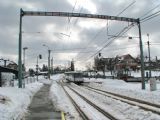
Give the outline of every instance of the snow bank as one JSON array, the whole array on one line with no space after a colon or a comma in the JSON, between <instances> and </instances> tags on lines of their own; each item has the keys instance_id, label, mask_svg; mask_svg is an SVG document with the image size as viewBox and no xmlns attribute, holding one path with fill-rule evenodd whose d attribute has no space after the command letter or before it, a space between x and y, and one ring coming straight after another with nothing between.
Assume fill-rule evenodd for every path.
<instances>
[{"instance_id":1,"label":"snow bank","mask_svg":"<svg viewBox=\"0 0 160 120\"><path fill-rule=\"evenodd\" d=\"M54 81L58 81L64 79L64 74L56 74L52 76L51 75L51 79Z\"/></svg>"},{"instance_id":2,"label":"snow bank","mask_svg":"<svg viewBox=\"0 0 160 120\"><path fill-rule=\"evenodd\" d=\"M27 108L30 103L33 96L42 86L44 84L37 82L34 83L26 85L26 88L23 89L11 87L4 87L0 88L0 119L3 120L21 120L24 115L26 111L27 113Z\"/></svg>"},{"instance_id":3,"label":"snow bank","mask_svg":"<svg viewBox=\"0 0 160 120\"><path fill-rule=\"evenodd\" d=\"M157 104L160 104L160 83L157 83L157 89L156 91L152 91L152 93L149 89L149 85L150 87L149 83L146 83L146 90L142 90L141 87L141 83L127 83L122 80L110 79L99 79L97 80L102 82L102 84L98 84L93 82L92 81L89 85L94 87L97 88L111 92L127 96L138 99L141 99L145 101Z\"/></svg>"}]
</instances>

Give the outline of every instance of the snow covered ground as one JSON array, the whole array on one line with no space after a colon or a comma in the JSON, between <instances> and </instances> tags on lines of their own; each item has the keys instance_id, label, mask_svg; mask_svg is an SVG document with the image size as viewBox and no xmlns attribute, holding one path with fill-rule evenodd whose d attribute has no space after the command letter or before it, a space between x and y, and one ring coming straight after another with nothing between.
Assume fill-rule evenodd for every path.
<instances>
[{"instance_id":1,"label":"snow covered ground","mask_svg":"<svg viewBox=\"0 0 160 120\"><path fill-rule=\"evenodd\" d=\"M0 90L0 120L20 120L24 115L27 111L27 108L30 103L33 96L42 86L44 84L37 82L29 84L27 84L26 87L21 89L22 88L12 87L1 87Z\"/></svg>"},{"instance_id":2,"label":"snow covered ground","mask_svg":"<svg viewBox=\"0 0 160 120\"><path fill-rule=\"evenodd\" d=\"M79 115L76 111L69 99L58 82L65 79L63 74L59 74L57 75L51 76L51 80L44 79L43 77L39 77L40 81L26 84L26 87L22 89L17 88L16 84L15 87L4 87L0 88L0 120L9 120L14 119L18 120L23 117L26 111L27 113L27 108L30 103L33 96L43 85L43 83L46 84L51 84L50 93L50 97L58 111L65 111L67 120L80 120ZM146 90L142 90L141 87L141 83L128 83L121 80L111 79L99 79L101 78L96 79L92 78L90 79L86 78L85 81L87 85L111 92L132 97L135 98L145 100L145 101L153 103L160 104L160 83L158 80L157 83L157 90L155 91L150 91L150 84L146 82ZM94 100L95 103L104 102L104 104L100 104L104 109L109 110L114 113L115 114L119 113L118 114L120 118L125 119L145 119L143 120L150 119L156 119L156 120L160 119L160 117L150 112L145 113L147 112L141 111L137 108L139 107L131 107L127 105L126 106L120 102L115 102L114 100L103 98L103 96L97 96L99 95L94 96L92 92L86 91L82 89L84 88L76 88L80 89L81 93L85 93L85 97L90 97L88 98ZM127 114L132 114L128 117L127 117L121 114L121 111L124 115L125 111L124 113L125 110ZM114 107L115 111L117 112L113 112L112 108L115 104L118 108ZM77 97L74 94L70 92L75 98ZM110 106L106 107L107 104L110 104ZM94 113L94 110L89 111ZM129 111L127 107L131 109ZM81 103L80 100L79 103ZM138 72L137 75L139 74ZM148 118L146 117L149 116Z\"/></svg>"},{"instance_id":3,"label":"snow covered ground","mask_svg":"<svg viewBox=\"0 0 160 120\"><path fill-rule=\"evenodd\" d=\"M74 107L67 96L66 95L63 89L57 82L64 79L63 76L64 75L55 75L51 77L52 81L53 81L52 84L50 91L50 96L52 100L54 105L58 111L62 111L66 113L66 118L69 120L82 120L79 118L79 114L76 111Z\"/></svg>"},{"instance_id":4,"label":"snow covered ground","mask_svg":"<svg viewBox=\"0 0 160 120\"><path fill-rule=\"evenodd\" d=\"M160 116L151 112L142 110L143 109L139 109L139 107L130 105L130 104L125 103L118 100L113 99L109 97L107 97L103 95L98 94L92 91L86 89L82 86L83 87L80 87L74 84L72 84L72 87L79 93L89 100L93 103L99 106L103 109L116 117L117 119L122 120L154 120L159 120L160 118ZM79 101L78 97L76 100ZM94 111L93 113L95 113Z\"/></svg>"},{"instance_id":5,"label":"snow covered ground","mask_svg":"<svg viewBox=\"0 0 160 120\"><path fill-rule=\"evenodd\" d=\"M148 83L146 83L146 89L144 90L141 89L141 83L128 83L121 80L111 79L99 79L101 78L96 79L92 78L90 79L86 78L85 80L89 86L95 87L100 89L119 94L129 96L135 98L144 100L148 102L159 104L160 104L160 83L158 80L157 83L157 90L155 91L150 91L150 84ZM92 92L80 90L83 93L87 96L90 96L90 99L94 99L97 98L97 100L95 100L95 103L100 103L97 101L100 101L110 105L108 109L109 110L110 109L114 114L118 114L122 119L128 119L128 120L132 119L132 120L136 119L140 120L141 119L145 120L148 119L148 120L153 119L159 120L160 118L160 116L153 114L155 113L147 112L141 110L137 107L132 107L128 105L121 104L121 102L117 102L117 103L113 100L109 99L106 103L106 99L105 101L102 96L97 97L92 95ZM56 75L55 78L53 76L53 81L54 81L51 88L51 94L52 98L58 109L59 109L65 112L69 115L76 117L74 118L78 117L76 112L75 111L68 98L66 98L66 96L63 90L60 85L55 82L54 80L58 81L64 79L63 76L64 75ZM101 104L102 108L104 105L105 107L103 108L107 110L105 104ZM116 112L116 113L112 111L112 109L113 105ZM140 73L137 73L137 77L139 74ZM116 103L116 107L114 106ZM93 113L95 112L93 111L92 111ZM126 111L126 116L125 114ZM123 116L122 114L123 112Z\"/></svg>"},{"instance_id":6,"label":"snow covered ground","mask_svg":"<svg viewBox=\"0 0 160 120\"><path fill-rule=\"evenodd\" d=\"M155 91L150 91L150 82L146 83L146 89L144 90L141 89L141 85L140 81L139 83L129 83L122 81L124 80L110 79L97 79L91 78L93 79L86 79L87 83L88 82L90 81L89 86L96 87L96 88L104 90L115 93L127 96L134 98L141 99L145 101L157 104L160 104L160 83L158 80L157 83L157 90ZM96 82L101 82L99 83L94 83Z\"/></svg>"}]
</instances>

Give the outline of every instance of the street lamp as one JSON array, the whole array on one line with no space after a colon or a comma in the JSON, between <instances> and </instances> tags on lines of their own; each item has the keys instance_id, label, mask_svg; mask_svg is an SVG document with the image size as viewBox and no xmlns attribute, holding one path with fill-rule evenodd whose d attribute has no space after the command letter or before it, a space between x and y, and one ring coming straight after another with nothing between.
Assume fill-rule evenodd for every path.
<instances>
[{"instance_id":1,"label":"street lamp","mask_svg":"<svg viewBox=\"0 0 160 120\"><path fill-rule=\"evenodd\" d=\"M40 53L37 57L37 63L36 68L37 80L38 82L38 74L39 76L38 71L38 67L39 67L38 63L38 59L42 59L42 55Z\"/></svg>"},{"instance_id":2,"label":"street lamp","mask_svg":"<svg viewBox=\"0 0 160 120\"><path fill-rule=\"evenodd\" d=\"M51 51L47 45L44 44L42 45L48 48L48 77L50 80L50 55Z\"/></svg>"},{"instance_id":3,"label":"street lamp","mask_svg":"<svg viewBox=\"0 0 160 120\"><path fill-rule=\"evenodd\" d=\"M7 61L11 61L8 59L9 60L5 59L1 58L3 59L0 59L1 60L5 61L4 62L4 67L8 66L7 65Z\"/></svg>"},{"instance_id":4,"label":"street lamp","mask_svg":"<svg viewBox=\"0 0 160 120\"><path fill-rule=\"evenodd\" d=\"M148 53L149 57L148 55L149 59L149 76L151 79L151 65L150 52L150 45L149 38L149 34L147 32L148 39L147 43L148 47Z\"/></svg>"}]
</instances>

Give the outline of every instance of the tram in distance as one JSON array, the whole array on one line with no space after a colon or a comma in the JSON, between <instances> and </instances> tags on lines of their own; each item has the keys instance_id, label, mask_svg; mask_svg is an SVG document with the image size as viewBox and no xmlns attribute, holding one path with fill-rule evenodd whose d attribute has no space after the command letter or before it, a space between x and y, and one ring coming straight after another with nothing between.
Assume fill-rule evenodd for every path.
<instances>
[{"instance_id":1,"label":"tram in distance","mask_svg":"<svg viewBox=\"0 0 160 120\"><path fill-rule=\"evenodd\" d=\"M72 82L76 84L82 84L84 81L83 77L83 73L81 72L75 71L71 71L69 72L65 72L65 78L67 81L68 82Z\"/></svg>"}]
</instances>

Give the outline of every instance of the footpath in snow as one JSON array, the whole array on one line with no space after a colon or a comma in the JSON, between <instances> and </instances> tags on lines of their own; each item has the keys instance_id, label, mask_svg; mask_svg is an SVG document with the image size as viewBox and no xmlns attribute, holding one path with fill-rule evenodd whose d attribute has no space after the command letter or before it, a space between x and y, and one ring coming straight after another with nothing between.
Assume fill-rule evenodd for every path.
<instances>
[{"instance_id":1,"label":"footpath in snow","mask_svg":"<svg viewBox=\"0 0 160 120\"><path fill-rule=\"evenodd\" d=\"M35 94L29 107L28 108L29 111L27 115L26 113L25 120L49 120L47 119L61 120L61 116L60 112L55 111L54 107L50 98L49 97L50 84L44 84L44 86Z\"/></svg>"}]
</instances>

